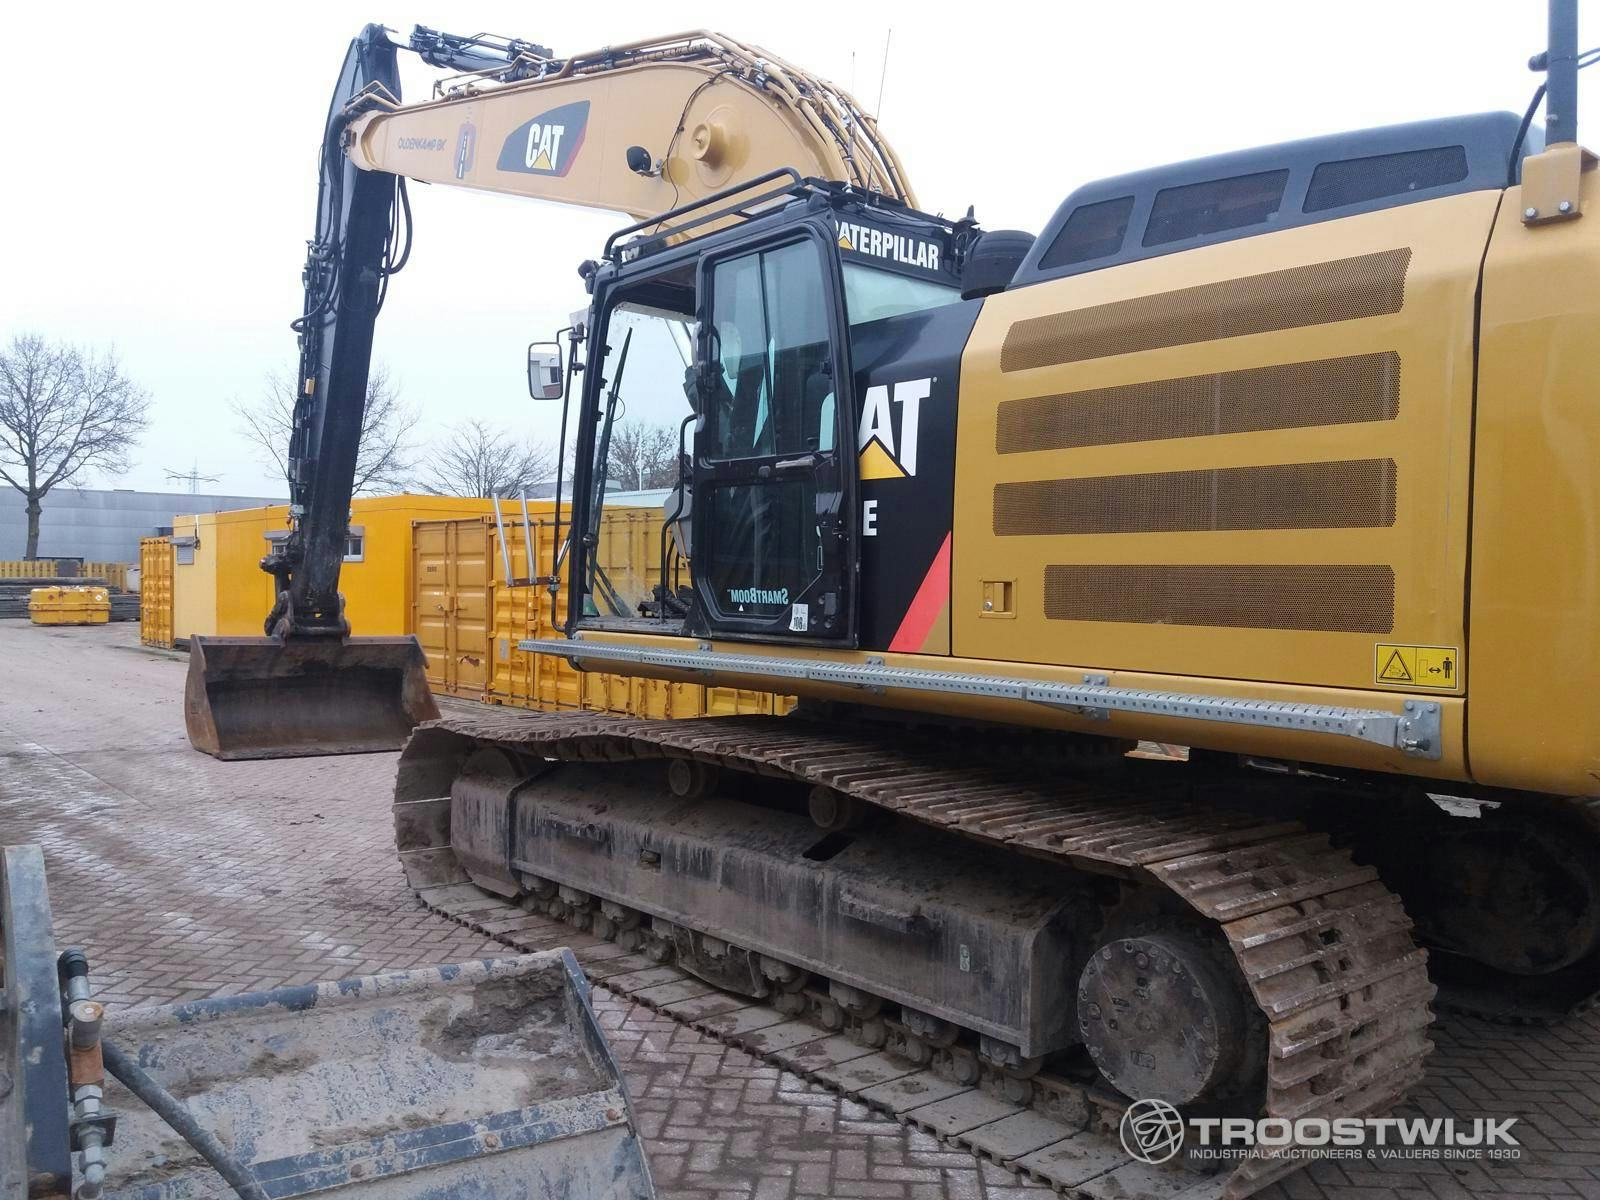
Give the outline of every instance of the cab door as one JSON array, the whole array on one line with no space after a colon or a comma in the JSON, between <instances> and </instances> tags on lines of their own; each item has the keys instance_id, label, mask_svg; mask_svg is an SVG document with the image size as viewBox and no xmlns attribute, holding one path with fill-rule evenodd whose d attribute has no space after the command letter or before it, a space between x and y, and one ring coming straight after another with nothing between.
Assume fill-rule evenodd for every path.
<instances>
[{"instance_id":1,"label":"cab door","mask_svg":"<svg viewBox=\"0 0 1600 1200\"><path fill-rule=\"evenodd\" d=\"M694 574L700 632L720 637L854 646L856 638L856 583L855 470L850 431L854 409L837 247L820 225L804 221L758 243L746 243L703 259L699 267L697 369L699 408L694 457L695 535Z\"/></svg>"}]
</instances>

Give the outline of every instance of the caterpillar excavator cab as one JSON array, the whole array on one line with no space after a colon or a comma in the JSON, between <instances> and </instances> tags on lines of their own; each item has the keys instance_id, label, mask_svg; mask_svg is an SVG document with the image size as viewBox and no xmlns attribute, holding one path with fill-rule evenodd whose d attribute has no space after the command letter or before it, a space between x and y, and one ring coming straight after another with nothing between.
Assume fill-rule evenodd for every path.
<instances>
[{"instance_id":1,"label":"caterpillar excavator cab","mask_svg":"<svg viewBox=\"0 0 1600 1200\"><path fill-rule=\"evenodd\" d=\"M590 280L594 295L580 414L571 584L577 628L671 634L845 649L883 638L885 622L901 616L917 584L904 564L932 560L949 529L949 481L934 482L910 520L900 522L894 546L877 542L873 508L861 508L860 482L893 475L912 482L921 468L934 480L949 467L956 351L974 308L962 305L962 265L984 236L970 219L949 222L872 193L779 171L671 211L613 237ZM612 427L622 409L681 429L680 472L661 550L656 583L647 594L623 595L603 574L594 551L606 496L604 464ZM639 371L640 347L667 342L661 326L672 326L691 349L681 390L667 373ZM858 437L864 429L873 448L858 469ZM928 372L921 380L885 382L915 367ZM716 230L691 238L697 224Z\"/></svg>"}]
</instances>

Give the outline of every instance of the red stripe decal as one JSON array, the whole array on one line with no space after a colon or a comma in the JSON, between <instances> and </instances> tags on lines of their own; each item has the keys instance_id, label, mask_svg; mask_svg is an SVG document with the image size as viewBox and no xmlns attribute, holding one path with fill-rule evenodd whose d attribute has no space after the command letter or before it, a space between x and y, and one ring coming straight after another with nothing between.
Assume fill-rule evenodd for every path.
<instances>
[{"instance_id":1,"label":"red stripe decal","mask_svg":"<svg viewBox=\"0 0 1600 1200\"><path fill-rule=\"evenodd\" d=\"M950 594L950 570L951 536L948 532L888 648L889 652L916 652L922 649L935 622L948 601Z\"/></svg>"}]
</instances>

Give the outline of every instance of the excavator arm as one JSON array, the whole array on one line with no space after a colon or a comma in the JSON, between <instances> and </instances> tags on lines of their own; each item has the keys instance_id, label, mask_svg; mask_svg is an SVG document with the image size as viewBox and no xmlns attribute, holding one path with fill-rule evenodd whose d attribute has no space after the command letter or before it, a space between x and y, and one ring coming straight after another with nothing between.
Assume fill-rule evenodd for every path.
<instances>
[{"instance_id":1,"label":"excavator arm","mask_svg":"<svg viewBox=\"0 0 1600 1200\"><path fill-rule=\"evenodd\" d=\"M288 456L291 532L262 563L276 580L276 603L266 622L267 635L347 637L338 589L363 418L374 328L389 278L404 265L405 249L397 250L395 214L406 211L403 178L360 169L341 150L351 122L367 106L399 99L397 49L381 26L369 25L352 41L331 104L320 155L316 223L302 275L305 290L303 314L293 323L300 347L299 383Z\"/></svg>"},{"instance_id":2,"label":"excavator arm","mask_svg":"<svg viewBox=\"0 0 1600 1200\"><path fill-rule=\"evenodd\" d=\"M290 531L261 563L276 582L264 639L194 638L186 708L191 743L223 758L252 758L398 748L414 724L435 714L416 638L351 638L339 590L375 325L391 278L405 265L412 237L406 180L496 192L624 213L639 220L782 168L875 191L915 205L903 167L871 118L846 92L756 47L703 30L629 43L562 59L535 43L480 35L462 37L418 27L404 45L379 25L368 25L352 43L331 102L320 157L316 228L304 267L305 307L294 325L300 344L299 384L289 451ZM440 81L425 103L402 103L397 60L401 48L457 75Z\"/></svg>"}]
</instances>

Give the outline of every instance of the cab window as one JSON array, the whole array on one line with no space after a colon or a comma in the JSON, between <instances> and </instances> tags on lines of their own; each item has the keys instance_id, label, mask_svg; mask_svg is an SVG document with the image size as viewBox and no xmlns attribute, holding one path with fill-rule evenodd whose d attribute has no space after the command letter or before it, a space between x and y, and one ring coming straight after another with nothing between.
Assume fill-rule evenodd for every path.
<instances>
[{"instance_id":1,"label":"cab window","mask_svg":"<svg viewBox=\"0 0 1600 1200\"><path fill-rule=\"evenodd\" d=\"M851 327L953 303L959 299L959 290L952 286L881 269L858 262L846 260L843 264L843 278L848 319Z\"/></svg>"},{"instance_id":2,"label":"cab window","mask_svg":"<svg viewBox=\"0 0 1600 1200\"><path fill-rule=\"evenodd\" d=\"M814 247L803 241L716 264L712 284L712 353L718 369L707 416L711 432L710 457L723 460L791 455L826 449L831 445L832 358L822 280Z\"/></svg>"}]
</instances>

